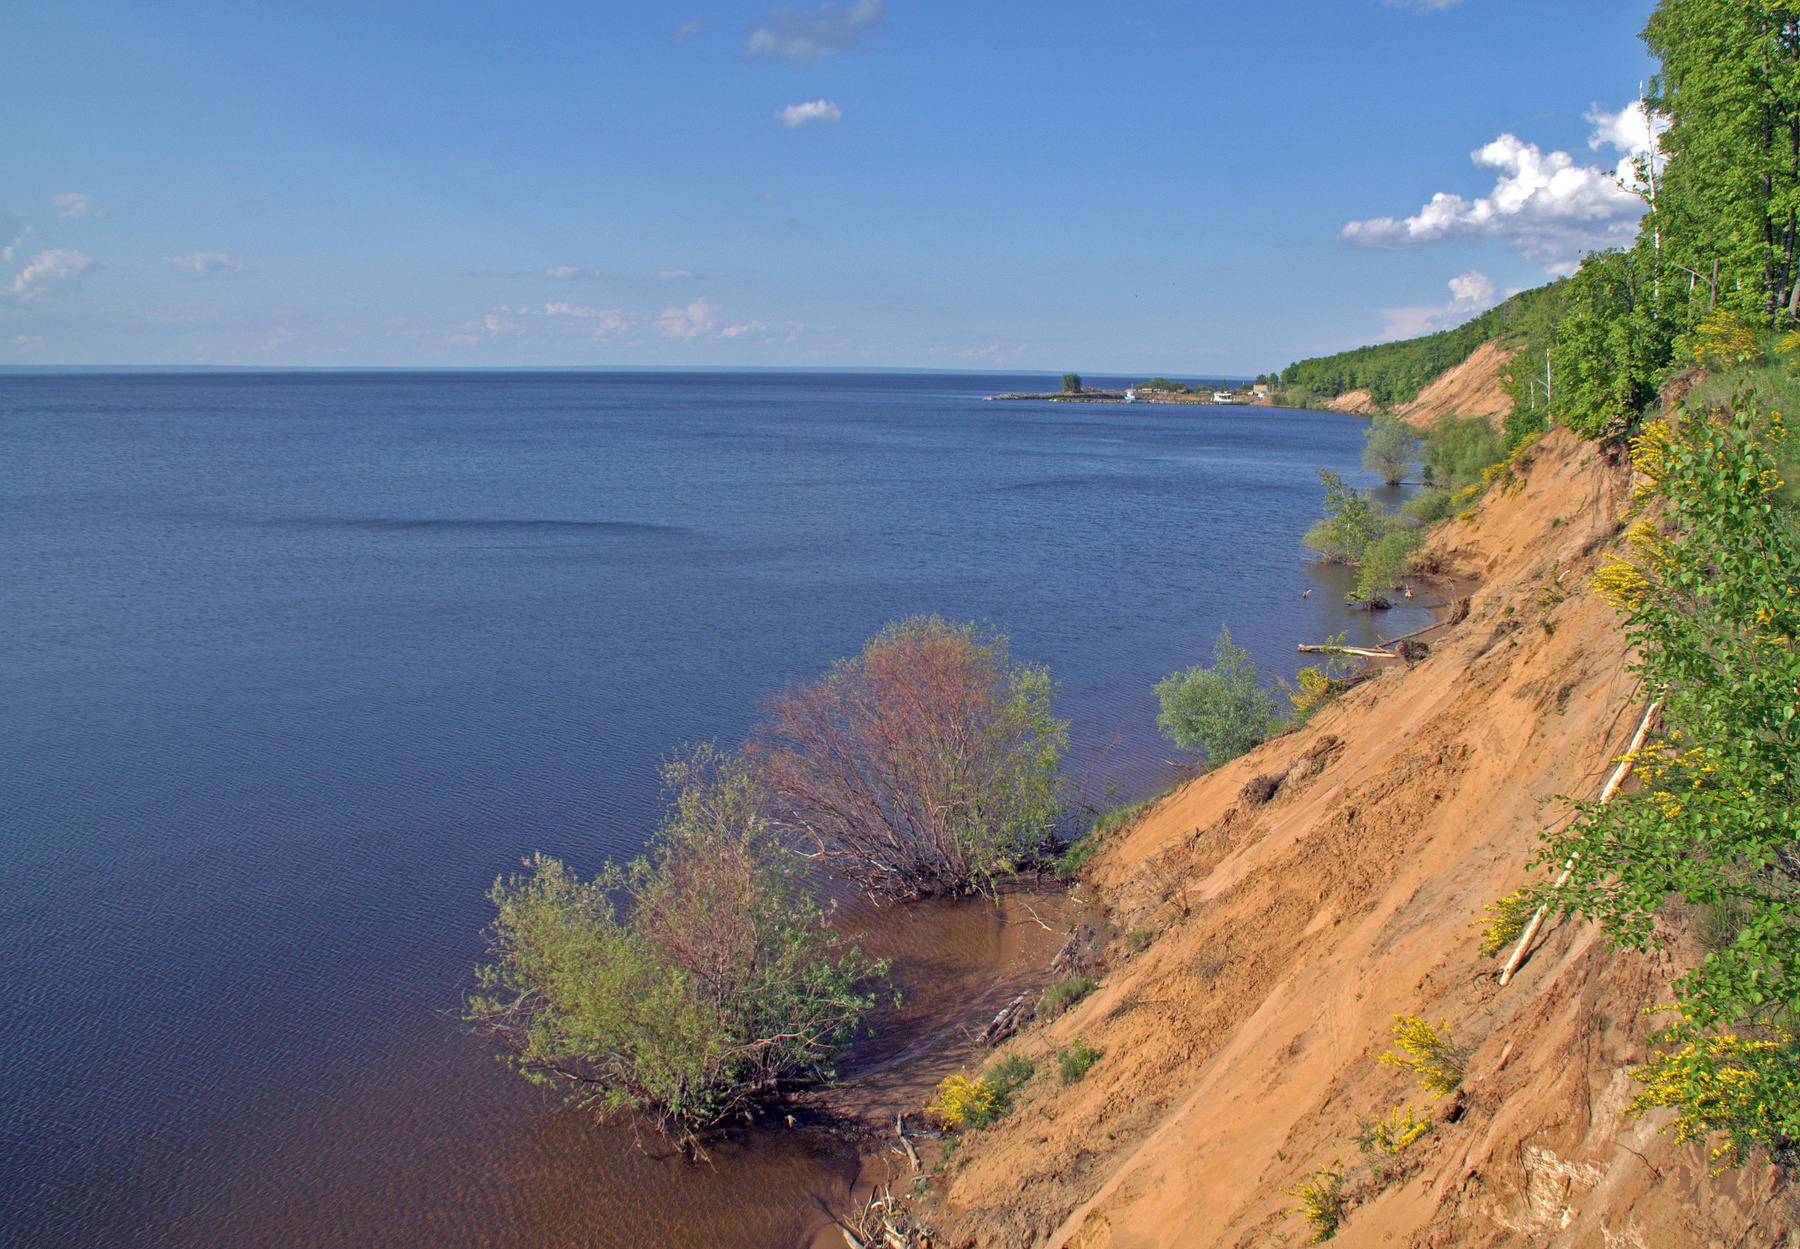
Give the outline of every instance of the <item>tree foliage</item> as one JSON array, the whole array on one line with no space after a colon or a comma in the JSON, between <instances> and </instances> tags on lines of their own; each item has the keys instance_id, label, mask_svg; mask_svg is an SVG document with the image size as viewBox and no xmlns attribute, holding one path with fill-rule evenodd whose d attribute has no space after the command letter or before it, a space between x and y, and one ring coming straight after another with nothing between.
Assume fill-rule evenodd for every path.
<instances>
[{"instance_id":1,"label":"tree foliage","mask_svg":"<svg viewBox=\"0 0 1800 1249\"><path fill-rule=\"evenodd\" d=\"M1659 381L1673 357L1677 320L1658 311L1655 289L1655 249L1641 243L1630 249L1589 254L1568 282L1564 316L1550 350L1549 407L1559 421L1588 439L1628 431L1655 396Z\"/></svg>"},{"instance_id":2,"label":"tree foliage","mask_svg":"<svg viewBox=\"0 0 1800 1249\"><path fill-rule=\"evenodd\" d=\"M830 868L875 893L896 897L985 891L1021 857L1053 839L1062 811L1059 769L1068 727L1049 712L1055 687L1044 668L1009 663L1005 637L931 616L895 622L816 684L797 687L771 699L747 749L775 820Z\"/></svg>"},{"instance_id":3,"label":"tree foliage","mask_svg":"<svg viewBox=\"0 0 1800 1249\"><path fill-rule=\"evenodd\" d=\"M1515 295L1458 327L1412 339L1363 347L1333 355L1298 361L1279 374L1280 383L1324 398L1357 389L1368 390L1374 402L1384 406L1410 401L1428 381L1463 361L1487 340L1514 336L1540 302L1554 296L1555 283Z\"/></svg>"},{"instance_id":4,"label":"tree foliage","mask_svg":"<svg viewBox=\"0 0 1800 1249\"><path fill-rule=\"evenodd\" d=\"M1228 627L1223 626L1214 644L1212 668L1197 666L1170 676L1154 687L1162 707L1157 724L1169 738L1184 749L1204 751L1211 764L1221 764L1259 745L1274 724L1274 701L1248 652L1234 644Z\"/></svg>"},{"instance_id":5,"label":"tree foliage","mask_svg":"<svg viewBox=\"0 0 1800 1249\"><path fill-rule=\"evenodd\" d=\"M1782 1092L1800 1084L1800 1056L1790 1034L1800 1000L1800 828L1795 809L1800 738L1800 551L1776 501L1779 480L1768 447L1784 437L1778 418L1764 423L1749 403L1722 417L1685 409L1676 420L1648 425L1633 445L1635 466L1652 484L1657 507L1630 530L1631 558L1609 564L1596 581L1624 615L1646 688L1660 692L1666 729L1638 758L1642 793L1616 796L1609 805L1582 804L1579 822L1548 841L1539 861L1571 864L1570 881L1560 894L1539 890L1567 911L1598 918L1616 941L1643 949L1659 941L1656 915L1670 897L1735 917L1719 948L1675 984L1681 1019L1658 1034L1667 1050L1645 1070L1651 1104L1685 1106L1696 1131L1725 1131L1735 1161L1755 1142L1789 1154L1800 1141L1800 1101Z\"/></svg>"},{"instance_id":6,"label":"tree foliage","mask_svg":"<svg viewBox=\"0 0 1800 1249\"><path fill-rule=\"evenodd\" d=\"M1396 416L1383 413L1376 415L1366 433L1362 462L1363 470L1380 474L1387 486L1399 485L1413 464L1418 462L1421 438L1413 427Z\"/></svg>"},{"instance_id":7,"label":"tree foliage","mask_svg":"<svg viewBox=\"0 0 1800 1249\"><path fill-rule=\"evenodd\" d=\"M1083 388L1082 377L1077 373L1065 373L1062 377L1062 388L1064 393L1079 393Z\"/></svg>"},{"instance_id":8,"label":"tree foliage","mask_svg":"<svg viewBox=\"0 0 1800 1249\"><path fill-rule=\"evenodd\" d=\"M837 944L802 887L801 862L784 849L759 811L756 789L742 762L704 748L664 769L675 799L650 855L623 868L609 863L593 881L581 882L558 861L538 854L525 861L530 873L495 882L491 895L498 913L490 931L489 963L477 969L479 992L468 1000L467 1019L504 1042L510 1063L530 1080L560 1089L571 1101L605 1114L633 1114L691 1145L702 1130L777 1095L784 1087L827 1078L873 1000L862 986L886 969Z\"/></svg>"},{"instance_id":9,"label":"tree foliage","mask_svg":"<svg viewBox=\"0 0 1800 1249\"><path fill-rule=\"evenodd\" d=\"M1330 562L1351 564L1358 563L1368 545L1380 536L1382 527L1377 509L1371 500L1330 469L1319 469L1318 474L1326 495L1323 519L1317 522L1302 539L1304 545L1322 555Z\"/></svg>"},{"instance_id":10,"label":"tree foliage","mask_svg":"<svg viewBox=\"0 0 1800 1249\"><path fill-rule=\"evenodd\" d=\"M1796 214L1800 211L1800 11L1785 0L1662 0L1648 21L1642 37L1660 64L1649 105L1669 122L1660 146L1668 158L1640 238L1658 244L1665 267L1665 291L1689 323L1719 308L1733 309L1769 326L1787 305L1795 279ZM1719 278L1714 287L1711 266L1717 261Z\"/></svg>"}]
</instances>

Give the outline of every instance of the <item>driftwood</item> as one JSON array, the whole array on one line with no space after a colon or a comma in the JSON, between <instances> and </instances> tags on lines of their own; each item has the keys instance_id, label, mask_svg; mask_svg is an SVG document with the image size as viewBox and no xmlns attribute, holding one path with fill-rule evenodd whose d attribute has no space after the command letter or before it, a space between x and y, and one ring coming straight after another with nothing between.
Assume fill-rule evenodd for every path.
<instances>
[{"instance_id":1,"label":"driftwood","mask_svg":"<svg viewBox=\"0 0 1800 1249\"><path fill-rule=\"evenodd\" d=\"M1298 652L1312 654L1339 654L1367 658L1394 658L1392 654L1384 650L1357 647L1299 644L1297 648Z\"/></svg>"},{"instance_id":2,"label":"driftwood","mask_svg":"<svg viewBox=\"0 0 1800 1249\"><path fill-rule=\"evenodd\" d=\"M904 1133L903 1126L904 1113L896 1115L896 1132L915 1172L921 1170L921 1165L917 1154Z\"/></svg>"},{"instance_id":3,"label":"driftwood","mask_svg":"<svg viewBox=\"0 0 1800 1249\"><path fill-rule=\"evenodd\" d=\"M1035 1011L1035 1001L1031 992L1027 991L1019 994L1000 1011L978 1037L979 1045L991 1047L1010 1037L1032 1018Z\"/></svg>"}]
</instances>

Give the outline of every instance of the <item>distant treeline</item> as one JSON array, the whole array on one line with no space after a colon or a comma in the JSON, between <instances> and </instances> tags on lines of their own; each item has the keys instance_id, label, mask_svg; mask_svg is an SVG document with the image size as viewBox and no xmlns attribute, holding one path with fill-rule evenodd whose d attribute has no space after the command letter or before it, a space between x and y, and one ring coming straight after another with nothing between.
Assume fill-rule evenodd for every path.
<instances>
[{"instance_id":1,"label":"distant treeline","mask_svg":"<svg viewBox=\"0 0 1800 1249\"><path fill-rule=\"evenodd\" d=\"M1329 356L1304 360L1288 366L1280 375L1281 384L1323 398L1358 389L1367 390L1375 403L1386 406L1411 400L1427 382L1468 358L1480 345L1492 339L1525 336L1531 324L1560 304L1562 279L1544 286L1515 294L1492 309L1453 329L1403 341L1363 347Z\"/></svg>"}]
</instances>

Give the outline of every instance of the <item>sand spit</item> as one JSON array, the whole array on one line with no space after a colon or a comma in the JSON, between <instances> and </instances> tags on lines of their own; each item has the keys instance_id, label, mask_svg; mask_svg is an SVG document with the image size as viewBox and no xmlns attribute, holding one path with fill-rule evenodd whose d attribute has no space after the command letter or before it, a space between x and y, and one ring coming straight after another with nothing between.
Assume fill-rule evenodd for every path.
<instances>
[{"instance_id":1,"label":"sand spit","mask_svg":"<svg viewBox=\"0 0 1800 1249\"><path fill-rule=\"evenodd\" d=\"M1522 884L1541 830L1566 814L1556 795L1594 796L1634 729L1643 704L1612 609L1591 590L1591 577L1625 516L1628 475L1609 455L1559 429L1540 442L1526 475L1437 533L1446 571L1478 581L1466 617L1434 637L1428 657L1359 685L1307 726L1175 791L1093 861L1085 890L1119 935L1097 950L1101 987L1062 1017L1006 1043L1040 1064L1013 1114L962 1141L939 1192L938 1245L1160 1249L1306 1243L1312 1231L1283 1188L1341 1161L1352 1202L1335 1243L1356 1246L1756 1247L1782 1245L1794 1216L1776 1169L1760 1165L1710 1178L1708 1156L1622 1114L1658 1006L1691 948L1651 957L1611 951L1592 924L1552 923L1511 985L1499 987L1497 960L1479 956L1481 908ZM1471 1053L1461 1094L1434 1101L1403 1072L1378 1062L1400 1013L1441 1021ZM1352 1140L1360 1125L1406 1103L1438 1124L1377 1184ZM1105 1053L1082 1081L1060 1085L1051 1056L1078 1036Z\"/></svg>"}]
</instances>

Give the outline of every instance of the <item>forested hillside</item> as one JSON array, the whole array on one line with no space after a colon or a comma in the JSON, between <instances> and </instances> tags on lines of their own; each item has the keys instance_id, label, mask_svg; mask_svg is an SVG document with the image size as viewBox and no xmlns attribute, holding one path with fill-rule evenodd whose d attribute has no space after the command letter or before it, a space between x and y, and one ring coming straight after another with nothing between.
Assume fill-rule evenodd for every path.
<instances>
[{"instance_id":1,"label":"forested hillside","mask_svg":"<svg viewBox=\"0 0 1800 1249\"><path fill-rule=\"evenodd\" d=\"M1333 355L1298 361L1280 372L1281 385L1321 399L1350 391L1366 389L1375 403L1384 407L1409 401L1431 380L1464 360L1482 344L1495 339L1525 338L1534 325L1556 316L1561 308L1562 280L1513 295L1499 305L1453 329L1402 341L1366 346Z\"/></svg>"}]
</instances>

